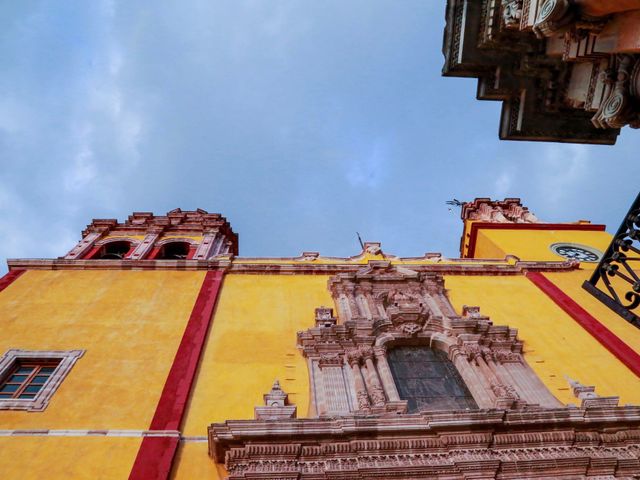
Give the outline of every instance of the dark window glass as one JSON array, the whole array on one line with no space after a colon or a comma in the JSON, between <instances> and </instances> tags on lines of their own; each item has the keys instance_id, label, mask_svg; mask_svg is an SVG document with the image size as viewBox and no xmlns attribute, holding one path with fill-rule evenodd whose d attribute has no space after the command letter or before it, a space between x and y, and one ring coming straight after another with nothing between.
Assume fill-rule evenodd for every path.
<instances>
[{"instance_id":1,"label":"dark window glass","mask_svg":"<svg viewBox=\"0 0 640 480\"><path fill-rule=\"evenodd\" d=\"M42 387L42 385L28 385L24 390L25 393L37 393Z\"/></svg>"},{"instance_id":2,"label":"dark window glass","mask_svg":"<svg viewBox=\"0 0 640 480\"><path fill-rule=\"evenodd\" d=\"M0 388L0 392L13 392L17 391L20 385L12 384L6 384Z\"/></svg>"},{"instance_id":3,"label":"dark window glass","mask_svg":"<svg viewBox=\"0 0 640 480\"><path fill-rule=\"evenodd\" d=\"M392 374L401 398L408 401L408 409L410 413L425 410L453 410L478 409L477 405L455 367L449 360L444 352L426 347L407 346L394 348L389 351L388 358Z\"/></svg>"}]
</instances>

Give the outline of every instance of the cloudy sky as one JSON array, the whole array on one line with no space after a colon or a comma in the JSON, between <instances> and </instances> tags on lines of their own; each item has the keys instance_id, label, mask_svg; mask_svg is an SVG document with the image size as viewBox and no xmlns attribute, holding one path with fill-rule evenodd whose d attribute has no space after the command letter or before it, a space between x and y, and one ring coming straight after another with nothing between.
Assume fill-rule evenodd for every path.
<instances>
[{"instance_id":1,"label":"cloudy sky","mask_svg":"<svg viewBox=\"0 0 640 480\"><path fill-rule=\"evenodd\" d=\"M83 227L93 218L125 218L132 211L163 213L177 207L224 213L240 236L240 253L244 256L295 256L305 249L342 257L359 252L355 231L366 240L381 241L386 252L407 256L436 251L456 257L461 227L458 211L449 211L444 202L452 198L519 196L544 221L571 221L583 218L606 224L614 231L636 194L640 177L640 133L625 129L614 147L502 142L497 137L500 103L475 101L475 80L441 78L441 48L445 0L263 0L97 1L21 0L0 3L0 272L5 271L5 258L61 256L75 244Z\"/></svg>"}]
</instances>

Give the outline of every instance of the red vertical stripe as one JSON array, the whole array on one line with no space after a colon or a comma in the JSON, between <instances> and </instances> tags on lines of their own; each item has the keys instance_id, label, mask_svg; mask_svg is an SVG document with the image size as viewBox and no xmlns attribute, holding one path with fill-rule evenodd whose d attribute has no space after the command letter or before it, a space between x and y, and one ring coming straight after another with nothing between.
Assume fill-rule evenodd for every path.
<instances>
[{"instance_id":1,"label":"red vertical stripe","mask_svg":"<svg viewBox=\"0 0 640 480\"><path fill-rule=\"evenodd\" d=\"M636 352L585 310L570 297L548 279L538 272L528 272L527 277L580 325L640 378L640 355Z\"/></svg>"},{"instance_id":2,"label":"red vertical stripe","mask_svg":"<svg viewBox=\"0 0 640 480\"><path fill-rule=\"evenodd\" d=\"M0 292L2 291L10 285L27 270L21 269L15 269L10 271L1 278L0 279Z\"/></svg>"},{"instance_id":3,"label":"red vertical stripe","mask_svg":"<svg viewBox=\"0 0 640 480\"><path fill-rule=\"evenodd\" d=\"M212 321L213 312L218 296L224 272L217 270L207 272L171 367L149 429L154 430L179 430L209 327ZM177 438L157 437L144 437L129 478L139 480L166 479L170 473L173 460L179 442Z\"/></svg>"}]
</instances>

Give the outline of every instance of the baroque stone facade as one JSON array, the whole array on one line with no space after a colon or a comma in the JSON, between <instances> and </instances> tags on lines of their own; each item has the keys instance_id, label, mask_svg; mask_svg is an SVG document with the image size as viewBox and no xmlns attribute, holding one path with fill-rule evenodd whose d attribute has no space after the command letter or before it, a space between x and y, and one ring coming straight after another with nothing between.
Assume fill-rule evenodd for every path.
<instances>
[{"instance_id":1,"label":"baroque stone facade","mask_svg":"<svg viewBox=\"0 0 640 480\"><path fill-rule=\"evenodd\" d=\"M640 124L640 0L448 0L444 46L445 64L443 70L444 76L477 77L478 81L477 98L483 100L501 100L503 104L499 132L501 139L555 141L606 144L614 143L621 127L628 125L636 129Z\"/></svg>"},{"instance_id":2,"label":"baroque stone facade","mask_svg":"<svg viewBox=\"0 0 640 480\"><path fill-rule=\"evenodd\" d=\"M485 478L517 479L526 478L633 478L640 473L640 407L619 407L617 397L599 397L593 388L568 379L580 406L563 406L546 388L525 361L516 331L506 326L496 326L475 307L465 307L461 316L456 314L447 297L442 275L437 272L419 272L385 261L373 261L356 272L336 274L328 284L338 315L329 307L316 308L315 327L298 334L298 347L307 359L310 372L314 418L294 419L278 384L270 394L277 396L268 418L259 413L267 407L256 407L256 420L231 420L208 427L209 453L216 462L224 462L231 479L406 479L427 478L452 479ZM390 369L388 352L404 345L414 345L445 352L473 396L478 408L407 411L407 400L400 397Z\"/></svg>"}]
</instances>

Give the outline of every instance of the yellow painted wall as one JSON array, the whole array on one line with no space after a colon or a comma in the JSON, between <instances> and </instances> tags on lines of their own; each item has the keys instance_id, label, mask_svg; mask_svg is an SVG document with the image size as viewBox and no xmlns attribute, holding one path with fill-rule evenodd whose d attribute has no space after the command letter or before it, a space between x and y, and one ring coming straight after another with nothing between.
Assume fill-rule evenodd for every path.
<instances>
[{"instance_id":1,"label":"yellow painted wall","mask_svg":"<svg viewBox=\"0 0 640 480\"><path fill-rule=\"evenodd\" d=\"M208 456L208 443L206 442L181 442L175 458L170 479L175 480L191 480L195 479L222 480L226 477L227 473L222 465L214 463L212 459Z\"/></svg>"},{"instance_id":2,"label":"yellow painted wall","mask_svg":"<svg viewBox=\"0 0 640 480\"><path fill-rule=\"evenodd\" d=\"M30 350L87 350L62 383L44 412L0 411L0 429L147 429L204 277L205 272L149 271L34 271L26 272L0 294L0 317L2 324L0 339L0 352L15 348Z\"/></svg>"},{"instance_id":3,"label":"yellow painted wall","mask_svg":"<svg viewBox=\"0 0 640 480\"><path fill-rule=\"evenodd\" d=\"M561 261L565 258L552 252L549 248L551 244L560 242L577 243L592 247L604 252L611 241L611 236L608 232L598 231L558 230L502 230L482 229L478 231L475 256L479 258L502 258L506 254L516 255L523 260L554 261Z\"/></svg>"},{"instance_id":4,"label":"yellow painted wall","mask_svg":"<svg viewBox=\"0 0 640 480\"><path fill-rule=\"evenodd\" d=\"M446 276L445 284L454 307L460 313L463 305L480 305L482 314L489 315L495 325L506 325L518 329L520 339L524 341L525 357L529 364L556 397L564 403L580 403L570 392L565 375L586 385L596 385L596 393L605 396L620 396L621 403L640 404L640 380L624 365L524 276ZM573 281L567 277L563 282Z\"/></svg>"},{"instance_id":5,"label":"yellow painted wall","mask_svg":"<svg viewBox=\"0 0 640 480\"><path fill-rule=\"evenodd\" d=\"M126 479L129 474L140 444L141 438L101 437L0 437L0 479L72 479L77 480Z\"/></svg>"},{"instance_id":6,"label":"yellow painted wall","mask_svg":"<svg viewBox=\"0 0 640 480\"><path fill-rule=\"evenodd\" d=\"M333 301L327 289L328 275L244 275L228 274L225 278L211 330L204 352L183 427L184 435L205 435L209 424L230 419L253 419L254 407L263 404L262 395L269 391L274 380L279 379L283 390L288 393L290 402L297 405L299 418L306 416L309 405L309 377L306 362L296 347L296 333L314 326L314 309L322 305L333 307Z\"/></svg>"},{"instance_id":7,"label":"yellow painted wall","mask_svg":"<svg viewBox=\"0 0 640 480\"><path fill-rule=\"evenodd\" d=\"M508 253L500 246L495 244L493 240L485 234L491 230L481 230L477 232L474 258L501 259L505 257Z\"/></svg>"}]
</instances>

